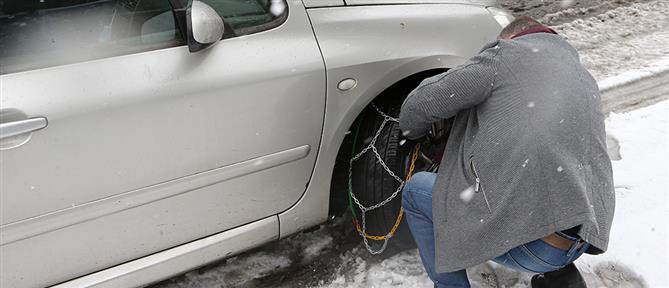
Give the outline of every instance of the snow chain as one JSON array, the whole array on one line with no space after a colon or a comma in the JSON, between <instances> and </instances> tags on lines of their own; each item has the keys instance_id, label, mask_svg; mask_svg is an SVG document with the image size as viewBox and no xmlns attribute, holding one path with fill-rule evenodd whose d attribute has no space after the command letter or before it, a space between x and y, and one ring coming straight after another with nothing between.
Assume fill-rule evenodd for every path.
<instances>
[{"instance_id":1,"label":"snow chain","mask_svg":"<svg viewBox=\"0 0 669 288\"><path fill-rule=\"evenodd\" d=\"M388 122L399 122L397 118L394 118L384 113L372 102L372 106L384 119L369 145L350 159L349 167L348 184L349 195L361 211L361 226L357 221L356 217L353 217L353 222L359 234L363 239L366 248L370 253L375 255L381 253L386 249L389 239L393 237L401 222L404 212L402 207L400 209L394 225L390 231L385 235L370 235L366 233L366 212L376 209L383 206L393 200L403 188L406 181L410 179L413 173L415 167L415 163L418 157L420 148L420 143L416 144L414 151L412 155L409 170L404 181L393 172L385 163L375 147L375 143L383 129ZM354 161L358 160L362 155L371 150L378 162L385 170L392 177L400 183L395 192L387 198L379 203L368 207L363 206L353 192L352 185L352 169ZM375 251L369 244L368 239L379 241L383 241L381 248ZM351 206L352 213L355 214Z\"/></svg>"}]
</instances>

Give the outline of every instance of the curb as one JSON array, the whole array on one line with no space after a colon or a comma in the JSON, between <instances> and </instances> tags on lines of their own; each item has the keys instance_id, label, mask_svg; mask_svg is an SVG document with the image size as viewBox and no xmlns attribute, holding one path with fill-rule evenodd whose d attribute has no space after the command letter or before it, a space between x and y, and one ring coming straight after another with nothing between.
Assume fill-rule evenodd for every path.
<instances>
[{"instance_id":1,"label":"curb","mask_svg":"<svg viewBox=\"0 0 669 288\"><path fill-rule=\"evenodd\" d=\"M623 112L650 105L669 98L669 56L659 61L658 65L643 69L627 71L615 76L607 78L598 82L599 87L602 99L602 109L605 114L612 112Z\"/></svg>"}]
</instances>

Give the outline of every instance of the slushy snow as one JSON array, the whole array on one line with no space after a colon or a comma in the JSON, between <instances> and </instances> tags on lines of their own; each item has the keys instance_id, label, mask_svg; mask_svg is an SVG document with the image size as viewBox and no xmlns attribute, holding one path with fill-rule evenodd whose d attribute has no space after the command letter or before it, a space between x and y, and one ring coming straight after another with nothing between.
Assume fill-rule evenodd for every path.
<instances>
[{"instance_id":1,"label":"slushy snow","mask_svg":"<svg viewBox=\"0 0 669 288\"><path fill-rule=\"evenodd\" d=\"M623 7L619 7L599 15L562 24L551 27L568 40L578 51L582 62L598 81L616 75L622 71L645 68L653 65L660 59L669 56L669 1L662 0L637 3ZM579 13L578 9L567 9L557 13ZM545 22L557 15L547 15L539 21Z\"/></svg>"}]
</instances>

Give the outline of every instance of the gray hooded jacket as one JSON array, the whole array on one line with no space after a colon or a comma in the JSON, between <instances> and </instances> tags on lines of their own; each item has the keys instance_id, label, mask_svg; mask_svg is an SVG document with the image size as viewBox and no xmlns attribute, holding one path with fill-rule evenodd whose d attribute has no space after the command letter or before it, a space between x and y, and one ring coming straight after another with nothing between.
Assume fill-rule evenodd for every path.
<instances>
[{"instance_id":1,"label":"gray hooded jacket","mask_svg":"<svg viewBox=\"0 0 669 288\"><path fill-rule=\"evenodd\" d=\"M577 52L561 36L547 33L533 33L510 40L497 40L486 45L479 54L463 65L423 81L406 99L400 112L400 126L411 140L422 137L436 120L455 117L433 191L433 214L436 254L436 268L438 272L449 272L473 266L500 255L515 247L559 231L581 225L579 235L593 246L587 253L598 254L606 251L615 203L611 164L606 150L604 123L597 83L580 63ZM475 189L472 199L462 194L469 186Z\"/></svg>"}]
</instances>

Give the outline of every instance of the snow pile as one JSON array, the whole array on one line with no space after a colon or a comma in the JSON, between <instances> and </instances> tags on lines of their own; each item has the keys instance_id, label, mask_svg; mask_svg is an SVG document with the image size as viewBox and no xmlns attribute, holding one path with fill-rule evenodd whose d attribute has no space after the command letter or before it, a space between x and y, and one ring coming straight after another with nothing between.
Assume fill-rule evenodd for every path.
<instances>
[{"instance_id":1,"label":"snow pile","mask_svg":"<svg viewBox=\"0 0 669 288\"><path fill-rule=\"evenodd\" d=\"M610 77L598 82L598 84L600 91L604 91L616 88L638 80L656 76L666 73L669 73L669 55L659 59L659 60L649 64L647 67L631 70L622 73L614 76Z\"/></svg>"},{"instance_id":2,"label":"snow pile","mask_svg":"<svg viewBox=\"0 0 669 288\"><path fill-rule=\"evenodd\" d=\"M584 19L578 19L572 22L551 27L567 39L578 51L584 64L595 78L599 80L625 70L647 67L661 58L669 56L669 1L662 0L643 3L636 3L629 6L617 8L596 16ZM569 8L559 13L569 13Z\"/></svg>"},{"instance_id":3,"label":"snow pile","mask_svg":"<svg viewBox=\"0 0 669 288\"><path fill-rule=\"evenodd\" d=\"M572 21L579 18L584 18L591 15L601 14L605 12L619 7L631 5L642 2L649 2L653 0L600 0L594 1L584 0L575 1L568 3L572 1L561 1L558 9L545 9L545 7L556 6L550 1L541 0L542 5L535 8L547 11L543 14L530 13L528 16L534 17L538 19L543 23L550 25L555 25Z\"/></svg>"}]
</instances>

